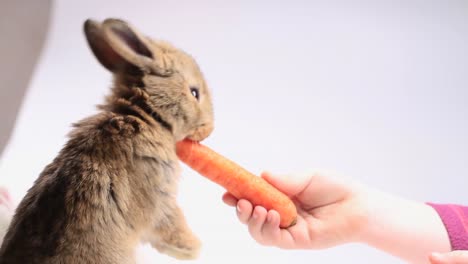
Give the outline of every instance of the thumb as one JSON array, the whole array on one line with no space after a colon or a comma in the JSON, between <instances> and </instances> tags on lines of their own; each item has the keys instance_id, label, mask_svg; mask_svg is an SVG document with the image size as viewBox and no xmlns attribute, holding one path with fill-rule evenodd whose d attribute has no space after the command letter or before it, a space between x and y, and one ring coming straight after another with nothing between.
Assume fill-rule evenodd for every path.
<instances>
[{"instance_id":1,"label":"thumb","mask_svg":"<svg viewBox=\"0 0 468 264\"><path fill-rule=\"evenodd\" d=\"M468 263L468 251L458 250L457 251L453 251L446 253L432 253L429 257L430 260L432 264L459 264Z\"/></svg>"},{"instance_id":2,"label":"thumb","mask_svg":"<svg viewBox=\"0 0 468 264\"><path fill-rule=\"evenodd\" d=\"M281 175L273 174L269 172L262 172L261 177L269 183L280 191L291 197L296 195L303 191L308 185L310 181L311 176L308 174L297 174Z\"/></svg>"}]
</instances>

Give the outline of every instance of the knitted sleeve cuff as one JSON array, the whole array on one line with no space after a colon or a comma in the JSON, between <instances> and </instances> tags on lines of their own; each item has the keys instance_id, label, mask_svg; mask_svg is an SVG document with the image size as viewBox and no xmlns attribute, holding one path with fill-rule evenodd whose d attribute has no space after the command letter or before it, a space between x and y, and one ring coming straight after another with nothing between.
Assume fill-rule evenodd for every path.
<instances>
[{"instance_id":1,"label":"knitted sleeve cuff","mask_svg":"<svg viewBox=\"0 0 468 264\"><path fill-rule=\"evenodd\" d=\"M451 204L442 204L426 203L430 206L434 208L439 215L448 233L452 249L453 250L468 250L468 207Z\"/></svg>"}]
</instances>

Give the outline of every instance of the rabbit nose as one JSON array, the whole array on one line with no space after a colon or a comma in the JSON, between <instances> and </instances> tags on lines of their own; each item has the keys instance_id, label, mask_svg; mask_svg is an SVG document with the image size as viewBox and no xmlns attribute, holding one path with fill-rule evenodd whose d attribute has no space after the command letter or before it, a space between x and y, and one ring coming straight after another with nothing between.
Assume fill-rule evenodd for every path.
<instances>
[{"instance_id":1,"label":"rabbit nose","mask_svg":"<svg viewBox=\"0 0 468 264\"><path fill-rule=\"evenodd\" d=\"M214 128L213 124L209 123L210 124L206 123L199 126L191 133L186 137L189 139L195 141L201 141L209 136L214 129Z\"/></svg>"}]
</instances>

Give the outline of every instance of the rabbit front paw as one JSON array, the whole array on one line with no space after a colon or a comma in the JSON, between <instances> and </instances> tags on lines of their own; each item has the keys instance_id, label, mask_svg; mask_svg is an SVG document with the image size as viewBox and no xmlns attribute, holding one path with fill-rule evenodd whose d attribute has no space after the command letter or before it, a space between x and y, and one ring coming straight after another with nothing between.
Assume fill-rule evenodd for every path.
<instances>
[{"instance_id":1,"label":"rabbit front paw","mask_svg":"<svg viewBox=\"0 0 468 264\"><path fill-rule=\"evenodd\" d=\"M193 235L188 236L175 236L176 239L158 241L152 243L152 246L157 249L160 253L166 254L180 260L191 260L196 259L199 255L201 247L201 243L199 239Z\"/></svg>"}]
</instances>

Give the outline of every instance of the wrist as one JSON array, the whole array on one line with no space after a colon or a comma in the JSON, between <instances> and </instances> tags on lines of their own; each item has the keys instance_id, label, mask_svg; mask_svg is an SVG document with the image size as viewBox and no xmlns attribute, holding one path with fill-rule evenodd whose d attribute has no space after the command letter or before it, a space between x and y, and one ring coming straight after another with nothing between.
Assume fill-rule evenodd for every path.
<instances>
[{"instance_id":1,"label":"wrist","mask_svg":"<svg viewBox=\"0 0 468 264\"><path fill-rule=\"evenodd\" d=\"M441 252L445 252L450 251L450 245L445 228L439 217L433 208L424 203L409 200L376 190L368 189L365 193L366 220L360 231L359 242L364 243L412 263L425 263L429 254L434 251Z\"/></svg>"},{"instance_id":2,"label":"wrist","mask_svg":"<svg viewBox=\"0 0 468 264\"><path fill-rule=\"evenodd\" d=\"M389 214L395 214L394 211L400 201L396 202L395 197L390 196L390 195L375 189L367 188L364 193L363 191L362 198L365 209L365 220L363 225L360 230L360 234L358 242L364 243L375 247L377 243L376 242L382 237L384 230L389 227L386 226L390 220L386 215Z\"/></svg>"},{"instance_id":3,"label":"wrist","mask_svg":"<svg viewBox=\"0 0 468 264\"><path fill-rule=\"evenodd\" d=\"M358 213L357 222L354 229L354 233L352 234L353 242L369 244L372 230L375 229L370 225L375 225L376 221L375 217L377 212L376 200L380 200L380 193L366 186L360 185L355 188L354 196L355 204L360 205L359 209L357 209Z\"/></svg>"},{"instance_id":4,"label":"wrist","mask_svg":"<svg viewBox=\"0 0 468 264\"><path fill-rule=\"evenodd\" d=\"M345 242L362 243L367 243L368 238L369 234L369 225L374 222L373 218L375 215L375 206L371 202L377 198L373 191L368 187L359 183L353 183L347 186L351 187L348 196L344 199L352 206L347 210L349 210L346 217L347 226L344 230L348 231L346 235L349 239Z\"/></svg>"}]
</instances>

